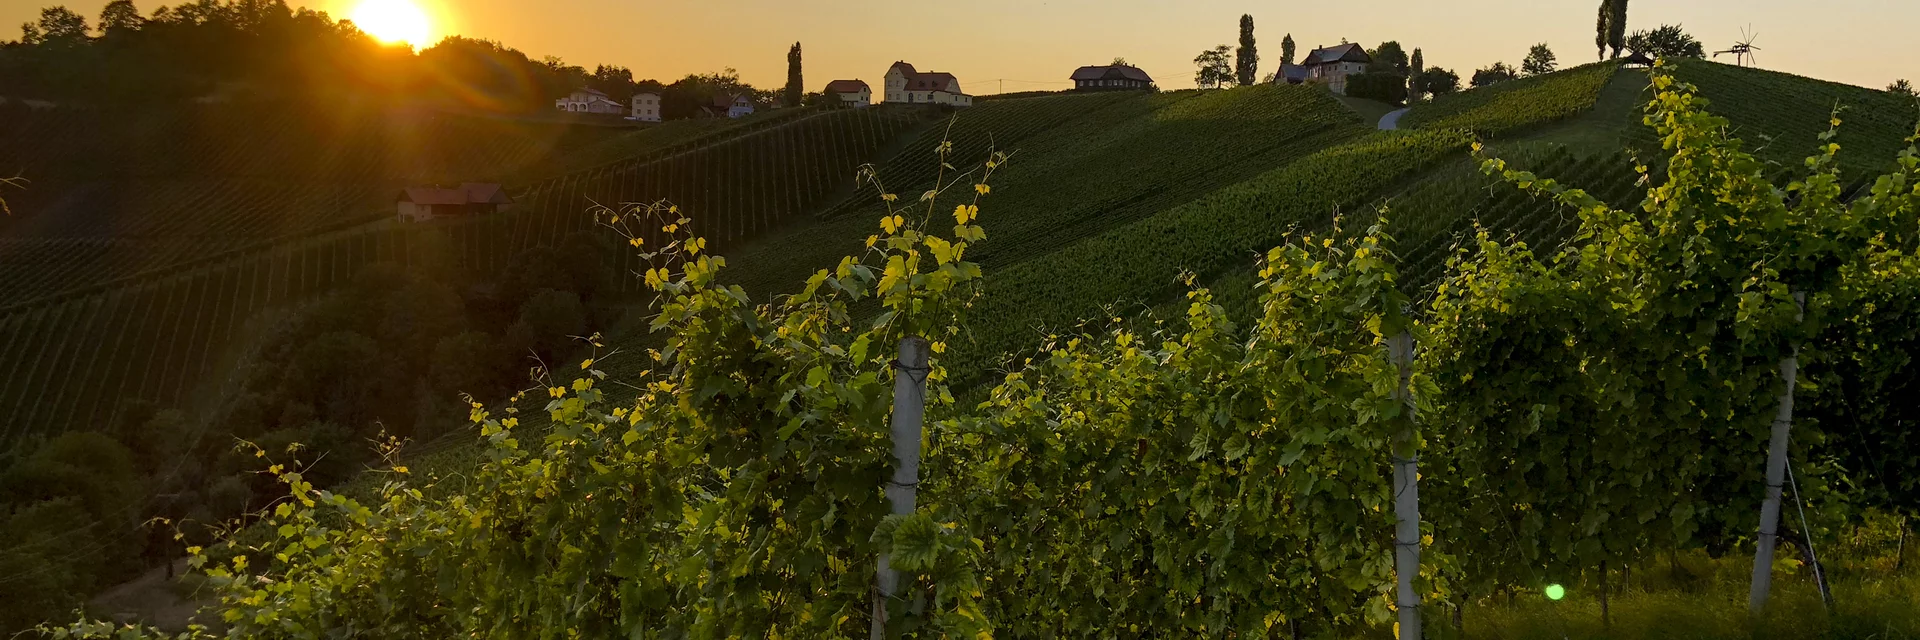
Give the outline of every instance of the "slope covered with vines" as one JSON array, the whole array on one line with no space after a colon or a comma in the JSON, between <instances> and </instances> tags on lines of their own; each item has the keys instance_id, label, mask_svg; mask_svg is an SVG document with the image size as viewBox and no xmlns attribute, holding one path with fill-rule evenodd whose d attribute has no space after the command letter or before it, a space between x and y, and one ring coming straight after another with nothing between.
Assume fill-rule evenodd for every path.
<instances>
[{"instance_id":1,"label":"slope covered with vines","mask_svg":"<svg viewBox=\"0 0 1920 640\"><path fill-rule=\"evenodd\" d=\"M1539 76L1509 81L1441 97L1432 102L1417 106L1402 119L1401 126L1428 129L1465 129L1484 136L1500 136L1512 134L1574 116L1593 107L1606 85L1620 68L1618 62L1598 62Z\"/></svg>"}]
</instances>

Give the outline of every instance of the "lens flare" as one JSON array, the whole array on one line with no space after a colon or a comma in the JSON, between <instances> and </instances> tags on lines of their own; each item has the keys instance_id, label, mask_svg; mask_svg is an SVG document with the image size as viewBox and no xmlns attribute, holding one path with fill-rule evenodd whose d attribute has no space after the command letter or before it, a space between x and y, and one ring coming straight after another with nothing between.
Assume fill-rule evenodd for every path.
<instances>
[{"instance_id":1,"label":"lens flare","mask_svg":"<svg viewBox=\"0 0 1920 640\"><path fill-rule=\"evenodd\" d=\"M1563 599L1566 594L1566 590L1562 585L1556 584L1549 584L1544 590L1545 595L1551 600L1557 601Z\"/></svg>"},{"instance_id":2,"label":"lens flare","mask_svg":"<svg viewBox=\"0 0 1920 640\"><path fill-rule=\"evenodd\" d=\"M378 40L388 43L403 43L416 47L426 46L431 35L431 22L424 10L410 0L364 0L352 12L349 17L359 29Z\"/></svg>"}]
</instances>

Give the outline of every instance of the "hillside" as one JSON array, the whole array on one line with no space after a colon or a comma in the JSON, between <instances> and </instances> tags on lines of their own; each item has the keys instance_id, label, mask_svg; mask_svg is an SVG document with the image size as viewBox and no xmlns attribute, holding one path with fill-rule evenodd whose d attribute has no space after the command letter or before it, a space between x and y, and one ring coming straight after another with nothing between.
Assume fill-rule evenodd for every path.
<instances>
[{"instance_id":1,"label":"hillside","mask_svg":"<svg viewBox=\"0 0 1920 640\"><path fill-rule=\"evenodd\" d=\"M28 179L27 188L6 194L13 215L0 218L0 308L12 307L63 292L313 233L346 228L391 216L391 198L402 186L477 181L518 184L632 158L673 153L809 114L804 110L734 121L694 121L639 128L474 116L379 104L349 105L327 113L287 103L176 106L148 111L35 110L17 106L0 109L0 171Z\"/></svg>"},{"instance_id":2,"label":"hillside","mask_svg":"<svg viewBox=\"0 0 1920 640\"><path fill-rule=\"evenodd\" d=\"M816 208L840 189L848 175L899 134L925 123L928 112L877 110L813 112L763 123L748 122L719 137L708 135L608 164L512 187L521 199L514 212L470 220L428 224L400 224L382 209L376 222L279 241L258 242L223 255L201 245L180 262L113 283L100 283L0 309L0 410L10 417L0 427L0 444L114 418L128 399L194 407L193 395L220 389L228 367L272 313L333 289L373 263L389 263L450 275L455 282L482 283L534 248L560 246L573 236L596 228L591 203L648 202L667 199L734 214L704 220L717 248L750 238ZM638 268L632 255L624 253L618 264L602 266L610 274L627 274Z\"/></svg>"}]
</instances>

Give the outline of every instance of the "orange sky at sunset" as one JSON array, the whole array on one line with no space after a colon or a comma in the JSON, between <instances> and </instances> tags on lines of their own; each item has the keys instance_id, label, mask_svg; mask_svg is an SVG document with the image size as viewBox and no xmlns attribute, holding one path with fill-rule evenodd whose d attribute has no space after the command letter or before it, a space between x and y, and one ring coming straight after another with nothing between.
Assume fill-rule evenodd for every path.
<instances>
[{"instance_id":1,"label":"orange sky at sunset","mask_svg":"<svg viewBox=\"0 0 1920 640\"><path fill-rule=\"evenodd\" d=\"M1281 37L1291 32L1302 50L1347 39L1370 46L1389 39L1425 49L1427 64L1451 68L1463 76L1497 60L1517 65L1531 43L1549 42L1565 67L1594 59L1593 28L1597 0L1376 0L1358 4L1222 0L977 0L965 3L912 0L415 0L434 18L434 38L452 33L498 40L538 57L551 54L590 68L603 62L631 67L637 78L675 79L686 74L734 67L754 85L772 89L784 83L787 46L803 42L809 91L839 77L877 82L892 60L905 59L925 70L953 71L971 94L1062 88L1073 67L1125 57L1154 75L1164 89L1192 87L1193 57L1207 46L1235 43L1239 14L1252 13L1257 23L1263 75L1278 62ZM1920 81L1920 39L1905 31L1920 23L1920 0L1827 0L1813 10L1806 3L1781 0L1634 0L1629 15L1634 29L1679 22L1714 50L1727 48L1749 24L1758 35L1759 63L1767 68L1877 88L1899 77ZM32 19L49 0L0 0L0 25ZM346 17L360 0L321 0L307 4ZM77 11L96 16L104 0L68 3ZM140 3L143 13L159 5Z\"/></svg>"}]
</instances>

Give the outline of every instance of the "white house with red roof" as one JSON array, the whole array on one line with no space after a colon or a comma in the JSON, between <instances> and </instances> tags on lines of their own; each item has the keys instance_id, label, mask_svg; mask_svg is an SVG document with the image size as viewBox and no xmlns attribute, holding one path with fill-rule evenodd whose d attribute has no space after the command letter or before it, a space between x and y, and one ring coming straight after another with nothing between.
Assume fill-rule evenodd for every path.
<instances>
[{"instance_id":1,"label":"white house with red roof","mask_svg":"<svg viewBox=\"0 0 1920 640\"><path fill-rule=\"evenodd\" d=\"M611 99L607 94L591 88L582 88L573 92L566 97L556 100L556 108L562 111L578 113L613 114L619 114L626 110L624 105Z\"/></svg>"},{"instance_id":2,"label":"white house with red roof","mask_svg":"<svg viewBox=\"0 0 1920 640\"><path fill-rule=\"evenodd\" d=\"M836 80L829 83L824 92L825 96L839 105L857 108L864 108L871 104L872 93L869 86L862 80Z\"/></svg>"},{"instance_id":3,"label":"white house with red roof","mask_svg":"<svg viewBox=\"0 0 1920 640\"><path fill-rule=\"evenodd\" d=\"M703 111L710 116L736 119L755 113L756 109L752 97L746 94L716 94L709 105L703 105Z\"/></svg>"},{"instance_id":4,"label":"white house with red roof","mask_svg":"<svg viewBox=\"0 0 1920 640\"><path fill-rule=\"evenodd\" d=\"M403 221L422 221L504 211L514 202L499 183L463 183L458 188L426 187L410 187L403 190L396 199L398 216Z\"/></svg>"},{"instance_id":5,"label":"white house with red roof","mask_svg":"<svg viewBox=\"0 0 1920 640\"><path fill-rule=\"evenodd\" d=\"M931 104L961 107L972 106L972 97L963 92L957 79L952 74L943 72L919 72L909 63L898 61L886 73L884 103Z\"/></svg>"},{"instance_id":6,"label":"white house with red roof","mask_svg":"<svg viewBox=\"0 0 1920 640\"><path fill-rule=\"evenodd\" d=\"M1371 60L1370 56L1361 45L1349 43L1333 47L1315 48L1302 60L1300 66L1304 68L1309 79L1327 84L1335 94L1345 95L1347 80L1350 76L1366 73Z\"/></svg>"}]
</instances>

